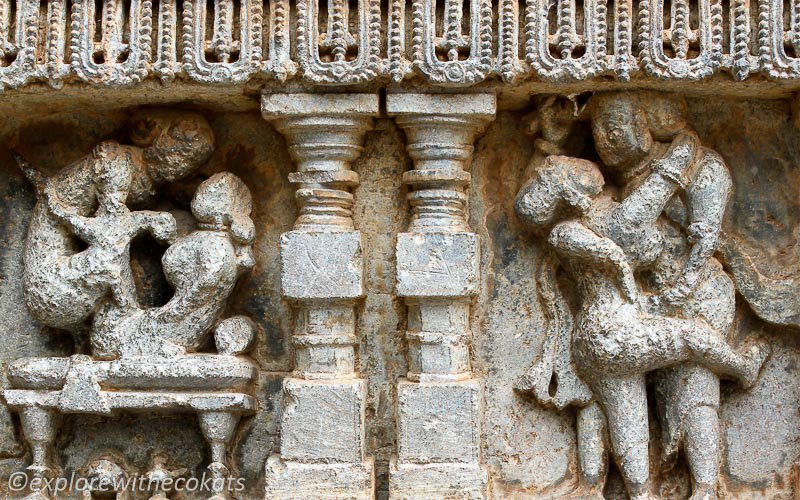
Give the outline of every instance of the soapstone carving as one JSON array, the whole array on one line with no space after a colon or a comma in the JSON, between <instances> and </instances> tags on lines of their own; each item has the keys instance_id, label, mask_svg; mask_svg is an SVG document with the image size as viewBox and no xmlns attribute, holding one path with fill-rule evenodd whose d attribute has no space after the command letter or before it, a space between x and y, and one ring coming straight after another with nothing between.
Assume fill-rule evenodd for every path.
<instances>
[{"instance_id":1,"label":"soapstone carving","mask_svg":"<svg viewBox=\"0 0 800 500\"><path fill-rule=\"evenodd\" d=\"M47 179L20 158L22 168L37 188L38 197L25 248L25 301L32 315L43 325L73 332L77 353L69 358L23 358L12 362L7 371L11 388L3 393L10 408L19 411L24 435L34 453L30 473L41 478L49 473L59 414L88 414L109 415L119 411L185 411L198 413L201 431L211 447L210 473L218 480L228 476L226 451L241 415L252 413L256 405L250 389L257 369L244 355L253 341L254 325L245 317L221 318L238 278L253 267L252 245L255 237L250 191L238 177L226 172L213 175L198 186L190 205L197 229L180 236L172 213L132 209L128 206L145 206L152 202L157 184L178 181L202 165L213 152L214 136L204 117L190 113L153 111L135 117L131 145L103 141L87 156ZM156 239L170 244L162 258L163 273L175 293L164 306L144 307L137 302L130 264L131 239L143 232L150 232ZM213 335L217 353L201 352ZM224 498L223 483L216 483L215 498ZM46 497L47 490L32 491L33 498Z\"/></svg>"},{"instance_id":2,"label":"soapstone carving","mask_svg":"<svg viewBox=\"0 0 800 500\"><path fill-rule=\"evenodd\" d=\"M788 4L773 0L734 0L726 10L721 2L677 0L670 4L661 0L607 2L563 0L444 1L428 0L394 0L388 4L389 23L382 20L384 6L378 1L330 2L327 10L321 0L218 1L136 0L125 3L114 0L98 2L55 0L47 1L0 1L0 89L17 88L44 81L56 89L75 81L99 87L134 87L151 78L167 83L186 80L203 84L242 84L252 80L284 82L291 77L319 85L368 84L377 80L401 82L417 78L436 86L471 86L499 76L506 85L522 79L563 83L609 77L624 82L636 77L660 81L695 81L721 76L729 81L740 81L758 73L774 80L791 82L800 76L799 39L800 21ZM493 19L497 19L497 36L493 32Z\"/></svg>"},{"instance_id":3,"label":"soapstone carving","mask_svg":"<svg viewBox=\"0 0 800 500\"><path fill-rule=\"evenodd\" d=\"M577 405L579 463L586 482L597 490L605 477L605 436L632 498L649 498L649 433L644 374L654 372L665 463L673 460L680 446L685 449L693 479L693 499L716 496L720 442L718 417L720 376L737 380L743 388L752 387L769 352L768 345L756 339L735 350L728 342L734 314L734 285L715 255L732 180L720 155L703 147L682 118L681 102L648 94L611 93L594 95L585 112L590 122L596 149L603 167L587 160L554 154L547 156L517 197L516 212L525 225L545 236L549 247L538 266L537 289L549 325L541 357L517 385L545 405L560 408ZM580 306L574 318L555 274L562 265L578 285Z\"/></svg>"}]
</instances>

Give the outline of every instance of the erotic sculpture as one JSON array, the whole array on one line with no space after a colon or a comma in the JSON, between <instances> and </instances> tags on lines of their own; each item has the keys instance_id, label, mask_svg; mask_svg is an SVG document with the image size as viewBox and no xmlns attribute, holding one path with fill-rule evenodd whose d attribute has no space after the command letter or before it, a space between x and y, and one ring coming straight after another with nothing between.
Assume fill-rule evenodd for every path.
<instances>
[{"instance_id":1,"label":"erotic sculpture","mask_svg":"<svg viewBox=\"0 0 800 500\"><path fill-rule=\"evenodd\" d=\"M578 116L589 121L600 164L562 154L569 126L559 111L543 112L534 173L518 194L514 211L525 226L546 238L547 246L537 269L537 292L549 329L540 356L517 384L517 390L531 393L540 404L561 409L570 405L578 406L577 421L579 463L584 483L595 494L601 494L607 470L606 457L608 445L632 498L650 498L649 431L645 375L653 371L658 412L662 429L662 459L668 467L683 446L693 480L693 498L716 498L720 437L718 417L720 377L734 379L745 389L753 386L771 350L761 339L749 339L736 348L729 343L735 313L734 284L715 256L720 240L721 224L733 182L720 155L702 146L684 120L681 100L645 93L611 93L594 95ZM562 265L577 286L579 306L574 314L556 274Z\"/></svg>"},{"instance_id":2,"label":"erotic sculpture","mask_svg":"<svg viewBox=\"0 0 800 500\"><path fill-rule=\"evenodd\" d=\"M217 480L227 477L226 453L240 417L256 410L251 388L257 369L245 355L256 334L252 322L246 317L221 318L238 278L254 266L252 247L255 238L250 191L238 177L226 172L216 174L199 184L190 205L196 229L181 232L172 213L128 209L153 203L157 185L182 179L202 165L212 154L215 140L207 121L198 114L167 111L146 111L134 117L130 145L102 141L91 153L49 179L18 157L25 174L35 185L38 196L25 247L25 302L32 315L43 325L73 332L77 354L67 358L25 358L14 361L7 370L11 389L4 392L8 405L20 413L23 432L33 451L32 475L43 477L50 473L50 458L60 414L76 413L106 415L121 411L180 411L198 413L201 429L211 448L210 474ZM137 301L131 266L131 240L144 232L169 245L161 260L164 274L174 293L170 301L159 307L142 307ZM224 498L223 486L214 486L214 498ZM44 489L31 493L31 498L47 498ZM216 353L208 349L209 337L213 337Z\"/></svg>"}]
</instances>

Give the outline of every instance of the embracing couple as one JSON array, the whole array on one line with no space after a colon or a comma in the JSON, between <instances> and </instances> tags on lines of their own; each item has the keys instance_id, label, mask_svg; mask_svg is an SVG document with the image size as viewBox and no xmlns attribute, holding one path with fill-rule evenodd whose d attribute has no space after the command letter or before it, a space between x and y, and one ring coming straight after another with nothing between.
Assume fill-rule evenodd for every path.
<instances>
[{"instance_id":1,"label":"embracing couple","mask_svg":"<svg viewBox=\"0 0 800 500\"><path fill-rule=\"evenodd\" d=\"M603 163L602 169L590 161L563 156L549 156L518 195L515 210L522 223L547 239L548 247L538 266L537 291L547 319L548 331L541 357L518 383L518 389L530 391L540 403L561 408L572 404L578 407L578 449L582 473L589 482L600 483L605 475L605 443L607 439L631 498L649 498L649 432L645 374L656 371L656 390L663 431L664 459L673 459L682 443L693 477L693 498L715 498L717 481L719 444L719 376L734 379L744 387L752 387L769 352L767 345L756 341L737 351L728 344L735 309L734 286L715 256L732 181L721 156L701 146L697 137L685 124L681 103L657 95L612 93L593 96L587 109L597 152ZM555 276L559 267L563 267L577 286L580 306L574 318ZM605 183L612 178L616 187Z\"/></svg>"},{"instance_id":2,"label":"embracing couple","mask_svg":"<svg viewBox=\"0 0 800 500\"><path fill-rule=\"evenodd\" d=\"M134 116L130 145L104 141L89 154L47 180L20 158L25 175L37 186L38 198L26 241L24 282L25 302L34 318L47 326L70 331L76 336L76 349L80 354L87 332L92 358L103 359L145 355L175 356L198 349L216 324L239 276L254 265L252 250L255 232L250 215L252 207L251 193L240 179L229 173L217 174L200 184L190 205L195 227L180 234L176 221L170 212L131 211L128 206L146 206L154 201L158 185L184 179L209 159L214 147L214 135L204 117L193 113L166 111L147 111ZM134 237L145 232L170 245L162 259L163 272L175 295L162 307L143 308L137 302L130 260L130 245Z\"/></svg>"}]
</instances>

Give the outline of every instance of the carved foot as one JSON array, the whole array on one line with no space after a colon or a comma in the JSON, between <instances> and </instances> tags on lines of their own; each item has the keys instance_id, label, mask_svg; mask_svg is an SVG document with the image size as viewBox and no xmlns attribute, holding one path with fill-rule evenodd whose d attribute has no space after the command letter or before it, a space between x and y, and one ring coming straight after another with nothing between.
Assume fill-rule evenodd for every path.
<instances>
[{"instance_id":1,"label":"carved foot","mask_svg":"<svg viewBox=\"0 0 800 500\"><path fill-rule=\"evenodd\" d=\"M208 466L208 470L213 479L212 486L213 493L208 500L228 500L227 489L227 479L230 474L228 468L223 463L217 462L213 462Z\"/></svg>"},{"instance_id":2,"label":"carved foot","mask_svg":"<svg viewBox=\"0 0 800 500\"><path fill-rule=\"evenodd\" d=\"M629 494L630 500L650 500L656 498L651 494L650 490L650 486L648 482L636 484L628 484L627 487Z\"/></svg>"},{"instance_id":3,"label":"carved foot","mask_svg":"<svg viewBox=\"0 0 800 500\"><path fill-rule=\"evenodd\" d=\"M754 387L758 380L760 372L765 362L769 357L772 351L771 346L768 342L762 339L757 339L746 351L744 355L749 360L749 365L748 376L741 381L741 384L744 389L750 389Z\"/></svg>"},{"instance_id":4,"label":"carved foot","mask_svg":"<svg viewBox=\"0 0 800 500\"><path fill-rule=\"evenodd\" d=\"M715 485L699 484L695 484L690 500L717 500L716 489Z\"/></svg>"}]
</instances>

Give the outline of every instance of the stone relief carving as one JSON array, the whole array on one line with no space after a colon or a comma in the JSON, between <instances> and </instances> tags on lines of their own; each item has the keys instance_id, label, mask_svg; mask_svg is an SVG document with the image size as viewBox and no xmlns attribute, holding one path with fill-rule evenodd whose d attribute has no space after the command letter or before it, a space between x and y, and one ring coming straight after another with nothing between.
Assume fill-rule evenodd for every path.
<instances>
[{"instance_id":1,"label":"stone relief carving","mask_svg":"<svg viewBox=\"0 0 800 500\"><path fill-rule=\"evenodd\" d=\"M285 498L485 498L602 495L619 483L616 464L632 498L645 498L667 482L691 484L693 498L746 495L798 495L799 437L796 330L800 327L796 185L798 100L791 101L800 69L800 1L750 0L584 0L295 0L0 0L0 122L0 163L17 144L32 143L58 157L68 139L56 137L43 148L42 129L72 113L91 153L47 178L20 156L17 160L36 190L36 204L26 208L12 183L0 185L3 236L30 222L25 250L0 245L0 291L18 291L31 315L14 315L0 292L0 315L8 316L4 398L20 422L0 412L0 426L13 444L19 426L32 456L0 457L0 493L8 470L27 466L34 477L54 476L67 456L88 477L177 477L168 457L147 451L149 465L130 467L100 444L89 458L54 448L64 414L118 418L131 412L195 412L212 453L207 469L216 479L251 470L246 497ZM731 217L738 190L764 190L788 186L752 224L790 239L763 252ZM132 266L139 236L164 252L160 264L172 296L164 305L143 306ZM97 141L135 105L157 102L204 109L202 114L148 111L133 118L130 142ZM753 446L766 404L778 406L765 441L778 456L770 470L767 459L738 460L731 450ZM73 333L75 353L59 357L25 336L49 327ZM165 211L184 179L209 175L194 193L189 220ZM539 137L531 144L521 137L519 117L530 99ZM246 183L224 169L235 170L253 189L262 213L256 218ZM748 183L744 170L777 177ZM572 133L588 132L583 152ZM569 99L539 98L542 92L570 95ZM176 495L160 485L151 498ZM233 312L248 310L260 326ZM777 254L796 267L771 263ZM576 463L582 487L572 488ZM523 177L523 159L535 155ZM672 97L639 89L669 90Z\"/></svg>"},{"instance_id":2,"label":"stone relief carving","mask_svg":"<svg viewBox=\"0 0 800 500\"><path fill-rule=\"evenodd\" d=\"M48 179L20 158L21 167L36 187L38 198L25 247L25 302L32 315L43 325L70 331L75 335L76 354L68 358L21 358L7 368L11 388L3 393L9 406L20 413L23 433L33 452L32 475L42 477L51 473L51 452L60 414L110 414L121 411L175 411L196 413L211 450L210 474L223 481L228 475L226 450L241 415L252 413L256 405L250 387L256 375L255 366L243 355L250 347L255 331L247 317L220 318L238 278L254 266L252 247L255 235L250 192L241 180L229 172L216 174L199 185L190 204L196 228L179 228L172 213L129 209L129 205L141 206L153 201L156 185L180 180L208 160L214 146L214 137L205 119L189 112L144 112L133 120L131 146L109 141L98 144L91 153ZM150 232L156 239L170 244L162 258L163 272L175 295L161 307L143 307L137 303L130 259L131 239L143 232ZM217 352L201 352L211 335ZM33 493L36 498L48 495L44 490ZM223 496L221 484L214 491Z\"/></svg>"},{"instance_id":3,"label":"stone relief carving","mask_svg":"<svg viewBox=\"0 0 800 500\"><path fill-rule=\"evenodd\" d=\"M649 432L644 375L654 371L657 407L662 427L662 462L673 461L679 448L685 451L693 481L693 498L715 498L719 464L720 432L718 418L720 377L735 378L744 389L752 387L769 352L769 345L757 338L735 349L729 342L735 307L733 282L715 256L731 185L730 175L720 155L702 146L683 118L680 101L648 94L615 93L594 95L585 111L602 166L586 160L549 153L517 196L516 213L523 223L546 238L550 250L542 257L537 277L537 294L546 312L548 333L539 359L516 385L544 405L561 409L570 405L577 405L578 451L583 480L595 489L601 488L607 468L605 461L606 448L614 457L632 498L649 498ZM545 125L543 150L555 154L566 137L563 124L554 113ZM555 273L560 265L567 269L580 290L577 315L572 313Z\"/></svg>"},{"instance_id":4,"label":"stone relief carving","mask_svg":"<svg viewBox=\"0 0 800 500\"><path fill-rule=\"evenodd\" d=\"M408 309L408 373L397 384L397 451L390 464L389 494L393 498L417 498L432 494L448 497L486 498L489 478L481 457L481 416L483 383L473 372L469 351L471 343L470 307L472 297L477 294L480 272L480 239L469 227L466 215L470 174L466 171L474 149L473 144L495 115L496 99L491 93L467 95L388 94L387 110L406 134L408 153L414 161L414 169L403 174L403 182L415 188L407 195L413 213L407 231L397 235L396 250L397 294L405 299Z\"/></svg>"},{"instance_id":5,"label":"stone relief carving","mask_svg":"<svg viewBox=\"0 0 800 500\"><path fill-rule=\"evenodd\" d=\"M111 81L123 86L137 83L147 77L150 71L153 23L153 0L135 0L130 3L128 12L124 14L122 4L118 2L103 2L99 11L97 2L72 2L72 9L70 19L70 37L69 52L70 67L79 80L101 85L108 85ZM55 13L47 20L54 24L61 21ZM51 42L55 48L58 43L55 39ZM98 27L96 19L102 19ZM126 25L129 33L124 33Z\"/></svg>"},{"instance_id":6,"label":"stone relief carving","mask_svg":"<svg viewBox=\"0 0 800 500\"><path fill-rule=\"evenodd\" d=\"M366 447L366 381L359 372L356 306L364 297L363 245L361 233L355 227L353 216L354 195L349 190L359 185L359 175L349 166L361 153L364 134L372 128L373 118L380 111L376 94L264 94L261 107L264 118L273 122L286 139L298 170L289 174L289 181L299 186L294 194L300 209L293 229L281 234L281 291L297 312L292 340L295 350L294 370L283 382L280 451L269 457L265 466L265 497L270 498L324 497L337 498L372 498L375 487L374 457L368 455Z\"/></svg>"},{"instance_id":7,"label":"stone relief carving","mask_svg":"<svg viewBox=\"0 0 800 500\"><path fill-rule=\"evenodd\" d=\"M358 83L375 79L381 67L380 51L381 33L380 2L375 0L362 0L357 3L357 24L359 31L355 35L350 33L350 7L347 1L340 0L329 4L327 24L327 31L324 35L320 33L320 0L303 0L297 3L298 29L297 47L299 63L305 78L315 83L346 84ZM356 52L355 58L348 57L348 52Z\"/></svg>"},{"instance_id":8,"label":"stone relief carving","mask_svg":"<svg viewBox=\"0 0 800 500\"><path fill-rule=\"evenodd\" d=\"M73 80L104 86L132 86L152 76L166 84L181 79L204 83L242 83L254 78L283 81L293 77L318 85L362 84L376 79L397 82L421 77L428 84L466 87L496 77L509 84L519 78L558 82L579 81L607 75L624 82L634 77L681 81L706 79L724 71L740 81L757 72L775 80L792 80L798 77L798 24L778 0L758 0L751 10L749 0L735 0L727 13L719 2L679 0L667 10L661 0L577 3L572 0L553 2L506 0L495 5L485 0L469 2L468 13L461 2L429 0L394 0L382 14L380 2L369 0L354 3L354 16L347 2L332 2L326 21L318 0L301 1L291 6L287 0L249 0L245 2L184 2L179 13L177 0L136 0L129 3L107 0L97 4L83 0L2 0L0 8L0 85L15 88L43 80L56 87ZM498 18L498 43L493 44L493 18ZM730 25L730 39L724 39L724 25ZM327 33L321 37L320 24L327 26Z\"/></svg>"}]
</instances>

